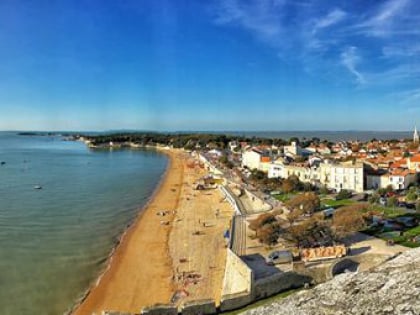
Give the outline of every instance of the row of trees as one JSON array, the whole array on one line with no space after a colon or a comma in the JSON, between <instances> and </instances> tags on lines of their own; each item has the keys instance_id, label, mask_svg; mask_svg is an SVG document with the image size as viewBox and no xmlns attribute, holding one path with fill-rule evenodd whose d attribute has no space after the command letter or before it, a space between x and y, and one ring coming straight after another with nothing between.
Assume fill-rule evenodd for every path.
<instances>
[{"instance_id":1,"label":"row of trees","mask_svg":"<svg viewBox=\"0 0 420 315\"><path fill-rule=\"evenodd\" d=\"M366 226L366 222L369 215L367 210L370 204L366 203L356 204L342 207L334 213L332 220L325 220L322 215L312 215L319 207L320 203L319 197L315 194L311 192L299 195L287 202L290 212L287 216L288 222L279 220L274 214L266 213L249 222L249 228L254 231L256 236L260 242L269 245L276 244L280 236L287 240L293 242L296 246L307 247L318 245L330 245L335 242L340 241L346 236L362 229ZM311 215L300 221L298 219L306 214Z\"/></svg>"},{"instance_id":2,"label":"row of trees","mask_svg":"<svg viewBox=\"0 0 420 315\"><path fill-rule=\"evenodd\" d=\"M316 193L312 192L305 192L307 193L300 194L291 199L286 202L286 206L288 207L290 212L287 217L290 224L292 225L297 219L303 215L311 216L320 206L320 199Z\"/></svg>"},{"instance_id":3,"label":"row of trees","mask_svg":"<svg viewBox=\"0 0 420 315\"><path fill-rule=\"evenodd\" d=\"M255 219L249 222L249 228L254 231L256 236L260 242L268 245L272 245L277 243L278 239L283 231L281 227L280 223L274 215L270 213L264 213L259 216Z\"/></svg>"},{"instance_id":4,"label":"row of trees","mask_svg":"<svg viewBox=\"0 0 420 315\"><path fill-rule=\"evenodd\" d=\"M302 247L323 246L331 245L335 242L341 242L344 237L362 229L366 226L366 218L363 213L367 206L360 204L356 205L346 206L341 208L335 212L332 220L324 220L320 217L314 216L297 224L291 225L288 229L285 237L294 242L298 246Z\"/></svg>"},{"instance_id":5,"label":"row of trees","mask_svg":"<svg viewBox=\"0 0 420 315\"><path fill-rule=\"evenodd\" d=\"M126 132L124 133L118 133L95 135L82 135L87 139L91 140L93 144L97 145L106 144L111 141L117 143L132 142L144 145L162 144L163 145L172 145L177 148L193 149L197 146L223 149L227 149L229 141L246 142L252 145L272 145L281 146L289 144L291 141L297 139L291 139L288 141L280 138L250 137L238 135L198 133L168 133L146 132Z\"/></svg>"},{"instance_id":6,"label":"row of trees","mask_svg":"<svg viewBox=\"0 0 420 315\"><path fill-rule=\"evenodd\" d=\"M304 183L300 181L296 175L290 175L287 179L275 178L268 178L264 172L257 170L253 170L249 179L253 185L262 189L267 189L273 191L279 191L285 194L288 194L295 191L313 191L317 188L309 183Z\"/></svg>"}]
</instances>

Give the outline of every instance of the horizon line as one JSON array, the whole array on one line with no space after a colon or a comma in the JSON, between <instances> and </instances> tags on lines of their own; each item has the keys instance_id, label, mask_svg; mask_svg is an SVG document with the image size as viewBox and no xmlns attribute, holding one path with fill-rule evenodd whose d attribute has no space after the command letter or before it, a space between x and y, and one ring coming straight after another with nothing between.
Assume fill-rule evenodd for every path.
<instances>
[{"instance_id":1,"label":"horizon line","mask_svg":"<svg viewBox=\"0 0 420 315\"><path fill-rule=\"evenodd\" d=\"M230 130L205 130L207 129L199 130L186 129L182 130L167 130L145 129L115 129L93 130L75 130L67 129L69 130L49 129L10 129L8 130L0 130L0 132L52 132L56 133L61 132L73 132L71 133L80 132L93 132L97 133L110 132L125 132L129 133L142 132L165 133L221 133L236 132L234 133L243 132L263 133L276 132L299 132L297 133L306 132L326 132L330 133L337 132L377 132L381 133L386 132L395 132L399 133L406 132L412 132L414 130L385 130L387 129L380 130L358 129L343 129L339 130L325 129L301 129L265 130L251 130L253 129L245 130L236 129Z\"/></svg>"}]
</instances>

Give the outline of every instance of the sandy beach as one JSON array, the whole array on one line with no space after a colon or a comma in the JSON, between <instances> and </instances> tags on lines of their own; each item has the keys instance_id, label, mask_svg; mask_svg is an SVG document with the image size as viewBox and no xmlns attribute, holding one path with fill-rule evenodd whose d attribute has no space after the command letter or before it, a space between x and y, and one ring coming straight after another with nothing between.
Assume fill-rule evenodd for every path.
<instances>
[{"instance_id":1,"label":"sandy beach","mask_svg":"<svg viewBox=\"0 0 420 315\"><path fill-rule=\"evenodd\" d=\"M143 306L159 303L168 303L174 291L174 286L172 280L173 273L172 262L169 254L168 241L171 225L162 225L161 221L173 222L173 210L177 208L180 194L180 187L183 181L183 161L180 153L173 151L167 151L170 160L165 177L153 198L136 221L127 232L114 254L108 269L101 278L97 286L93 287L87 297L73 313L79 315L101 314L102 310L117 310L123 312L139 312ZM157 211L170 210L169 214L163 217L156 215Z\"/></svg>"},{"instance_id":2,"label":"sandy beach","mask_svg":"<svg viewBox=\"0 0 420 315\"><path fill-rule=\"evenodd\" d=\"M73 313L77 315L101 314L103 310L135 313L139 313L143 307L159 303L169 303L175 292L186 293L174 302L179 305L188 300L213 299L219 305L226 258L225 240L222 233L229 228L231 215L233 210L218 188L202 190L195 190L195 183L208 172L202 167L198 166L192 168L187 164L188 156L184 151L169 150L164 152L171 158L165 177L153 198L133 225L128 231L113 255L108 269L101 278L97 286L93 287L87 297ZM165 216L157 215L164 210Z\"/></svg>"},{"instance_id":3,"label":"sandy beach","mask_svg":"<svg viewBox=\"0 0 420 315\"><path fill-rule=\"evenodd\" d=\"M181 196L171 232L169 242L170 251L174 268L176 290L188 294L175 304L181 304L186 301L205 299L213 299L218 306L220 301L226 258L226 242L223 236L224 231L229 228L233 209L224 197L218 188L201 190L196 190L194 184L207 174L206 170L200 167L190 168L184 164L184 182L181 189Z\"/></svg>"}]
</instances>

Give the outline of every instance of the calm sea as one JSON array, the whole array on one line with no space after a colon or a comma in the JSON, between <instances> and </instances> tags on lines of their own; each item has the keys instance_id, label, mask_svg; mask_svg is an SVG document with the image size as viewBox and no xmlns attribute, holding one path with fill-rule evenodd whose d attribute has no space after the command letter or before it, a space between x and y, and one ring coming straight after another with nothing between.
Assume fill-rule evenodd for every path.
<instances>
[{"instance_id":1,"label":"calm sea","mask_svg":"<svg viewBox=\"0 0 420 315\"><path fill-rule=\"evenodd\" d=\"M137 215L140 207L145 204L157 186L166 168L168 158L154 151L136 150L90 151L83 143L66 141L59 137L35 136L20 136L10 133L0 133L0 161L7 162L0 166L0 314L64 314L96 278L104 267L106 259L121 234ZM33 189L36 185L42 186L41 190Z\"/></svg>"}]
</instances>

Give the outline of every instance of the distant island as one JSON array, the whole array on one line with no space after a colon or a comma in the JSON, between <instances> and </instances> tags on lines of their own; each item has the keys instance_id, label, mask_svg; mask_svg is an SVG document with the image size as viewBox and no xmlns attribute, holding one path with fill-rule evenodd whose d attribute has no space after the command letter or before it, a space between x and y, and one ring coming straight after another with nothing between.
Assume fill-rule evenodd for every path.
<instances>
[{"instance_id":1,"label":"distant island","mask_svg":"<svg viewBox=\"0 0 420 315\"><path fill-rule=\"evenodd\" d=\"M18 132L17 135L22 136L66 136L66 137L75 135L73 134L75 133L65 132L66 133L58 132L41 132L29 131L25 131L23 132Z\"/></svg>"}]
</instances>

